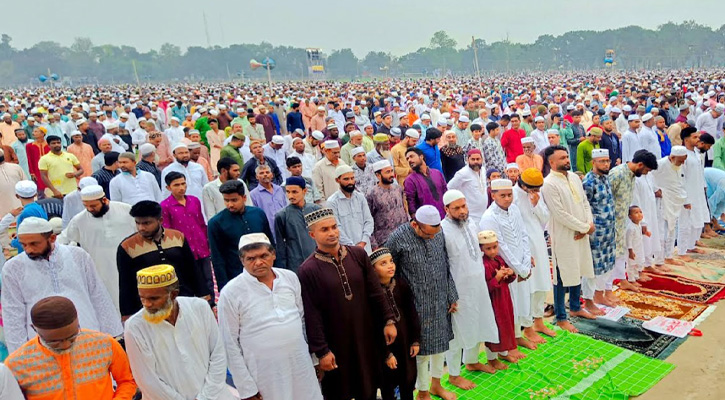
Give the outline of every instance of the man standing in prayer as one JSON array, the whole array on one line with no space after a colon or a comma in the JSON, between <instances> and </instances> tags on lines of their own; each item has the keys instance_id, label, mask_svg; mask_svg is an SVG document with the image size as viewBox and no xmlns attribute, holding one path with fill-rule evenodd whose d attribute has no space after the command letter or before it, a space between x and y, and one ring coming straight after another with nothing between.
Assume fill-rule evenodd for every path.
<instances>
[{"instance_id":1,"label":"man standing in prayer","mask_svg":"<svg viewBox=\"0 0 725 400\"><path fill-rule=\"evenodd\" d=\"M67 147L67 151L71 154L75 155L79 161L83 170L83 174L82 177L90 176L93 172L91 162L95 155L94 155L92 147L82 141L82 135L80 131L74 131L71 135L72 143Z\"/></svg>"},{"instance_id":2,"label":"man standing in prayer","mask_svg":"<svg viewBox=\"0 0 725 400\"><path fill-rule=\"evenodd\" d=\"M551 240L552 261L556 274L554 289L554 306L557 326L571 332L578 331L568 320L564 301L567 288L569 291L570 315L591 319L596 318L585 310L581 309L580 301L581 291L581 278L594 278L591 248L587 236L593 233L595 229L591 212L580 178L571 171L571 165L567 149L562 146L549 146L544 154L551 167L550 174L546 177L541 191L550 215L549 229Z\"/></svg>"},{"instance_id":3,"label":"man standing in prayer","mask_svg":"<svg viewBox=\"0 0 725 400\"><path fill-rule=\"evenodd\" d=\"M461 355L468 371L481 371L493 374L496 370L490 365L478 362L481 342L497 343L499 339L495 317L487 288L480 249L478 243L476 231L478 227L475 221L469 218L467 200L462 192L454 189L445 193L443 199L447 213L446 218L441 222L451 274L459 296L457 313L452 314L454 338L446 355L451 384L464 389L472 389L476 385L461 376Z\"/></svg>"},{"instance_id":4,"label":"man standing in prayer","mask_svg":"<svg viewBox=\"0 0 725 400\"><path fill-rule=\"evenodd\" d=\"M65 195L74 191L77 189L77 179L83 175L83 170L78 159L73 154L63 151L60 137L49 135L46 139L51 152L41 157L38 163L38 168L43 182L46 187L46 193L49 198L51 192L53 197L60 199Z\"/></svg>"},{"instance_id":5,"label":"man standing in prayer","mask_svg":"<svg viewBox=\"0 0 725 400\"><path fill-rule=\"evenodd\" d=\"M594 126L588 133L588 137L577 145L577 171L586 174L592 170L592 161L593 159L592 154L594 150L600 148L600 142L603 132L600 128Z\"/></svg>"},{"instance_id":6,"label":"man standing in prayer","mask_svg":"<svg viewBox=\"0 0 725 400\"><path fill-rule=\"evenodd\" d=\"M256 176L256 168L260 165L268 165L273 175L273 182L278 185L282 185L282 174L279 168L280 166L271 158L265 155L263 146L261 141L253 141L250 145L253 157L246 161L246 162L242 168L241 179L247 183L249 190L253 190L259 183Z\"/></svg>"},{"instance_id":7,"label":"man standing in prayer","mask_svg":"<svg viewBox=\"0 0 725 400\"><path fill-rule=\"evenodd\" d=\"M425 140L414 148L421 150L421 154L424 155L424 160L429 167L443 173L440 152L438 145L442 136L442 132L435 128L430 128L426 133ZM411 148L408 148L405 153L407 158Z\"/></svg>"},{"instance_id":8,"label":"man standing in prayer","mask_svg":"<svg viewBox=\"0 0 725 400\"><path fill-rule=\"evenodd\" d=\"M337 140L329 140L324 142L324 157L315 164L312 173L312 178L318 190L322 195L324 202L337 190L339 186L336 180L336 175L335 171L338 166L345 165L344 161L340 160L340 147Z\"/></svg>"},{"instance_id":9,"label":"man standing in prayer","mask_svg":"<svg viewBox=\"0 0 725 400\"><path fill-rule=\"evenodd\" d=\"M330 208L334 211L338 224L340 235L339 242L344 245L363 247L368 254L372 252L371 243L371 237L374 227L374 222L372 217L364 194L359 191L355 190L356 182L354 172L350 166L342 165L336 168L337 181L339 186L339 190L330 196L327 203Z\"/></svg>"},{"instance_id":10,"label":"man standing in prayer","mask_svg":"<svg viewBox=\"0 0 725 400\"><path fill-rule=\"evenodd\" d=\"M287 205L287 201L284 188L272 182L273 178L272 172L268 165L262 164L256 168L256 174L259 185L248 193L251 198L254 206L260 208L266 216L271 230L274 226L275 214Z\"/></svg>"},{"instance_id":11,"label":"man standing in prayer","mask_svg":"<svg viewBox=\"0 0 725 400\"><path fill-rule=\"evenodd\" d=\"M307 191L311 189L300 175L287 178L284 188L288 205L275 214L274 225L276 244L277 266L296 272L298 268L307 257L314 252L316 244L309 235L304 216L320 208L319 205L306 201Z\"/></svg>"},{"instance_id":12,"label":"man standing in prayer","mask_svg":"<svg viewBox=\"0 0 725 400\"><path fill-rule=\"evenodd\" d=\"M69 298L58 296L49 296L33 302L29 312L23 314L23 318L29 318L28 325L37 331L38 337L26 342L5 360L6 365L18 379L19 386L28 400L60 399L72 396L79 399L130 400L136 395L137 387L129 365L128 359L121 345L113 338L104 333L99 332L85 324L82 306ZM76 307L81 308L81 315L77 312Z\"/></svg>"},{"instance_id":13,"label":"man standing in prayer","mask_svg":"<svg viewBox=\"0 0 725 400\"><path fill-rule=\"evenodd\" d=\"M351 166L355 176L356 189L365 195L376 185L377 179L373 170L373 162L369 162L363 148L359 147L352 150L353 163L349 165Z\"/></svg>"},{"instance_id":14,"label":"man standing in prayer","mask_svg":"<svg viewBox=\"0 0 725 400\"><path fill-rule=\"evenodd\" d=\"M228 180L219 189L223 197L226 208L218 213L208 221L208 235L214 273L219 289L223 288L227 282L242 272L243 267L235 249L241 237L246 234L253 233L263 233L271 239L273 238L270 226L264 211L259 208L246 205L246 192L241 181L237 180Z\"/></svg>"},{"instance_id":15,"label":"man standing in prayer","mask_svg":"<svg viewBox=\"0 0 725 400\"><path fill-rule=\"evenodd\" d=\"M28 179L22 169L19 165L7 162L5 159L4 151L0 150L0 215L4 215L12 210L21 206L20 200L18 198L15 193L15 185L22 180Z\"/></svg>"},{"instance_id":16,"label":"man standing in prayer","mask_svg":"<svg viewBox=\"0 0 725 400\"><path fill-rule=\"evenodd\" d=\"M535 153L535 147L534 139L530 137L525 137L521 139L523 154L517 156L515 162L518 166L521 171L530 168L535 168L541 171L543 170L543 159L540 154Z\"/></svg>"},{"instance_id":17,"label":"man standing in prayer","mask_svg":"<svg viewBox=\"0 0 725 400\"><path fill-rule=\"evenodd\" d=\"M417 209L425 205L431 205L438 209L442 219L445 215L445 210L442 201L442 196L447 190L447 185L444 176L439 170L431 168L427 165L422 151L418 148L414 147L406 150L406 159L410 165L412 170L411 174L407 177L404 184L408 211L411 216L415 215Z\"/></svg>"},{"instance_id":18,"label":"man standing in prayer","mask_svg":"<svg viewBox=\"0 0 725 400\"><path fill-rule=\"evenodd\" d=\"M638 135L638 131L641 125L641 120L639 115L635 114L631 114L627 117L628 125L627 130L623 133L621 138L622 154L622 163L631 162L635 152L643 148L642 144Z\"/></svg>"},{"instance_id":19,"label":"man standing in prayer","mask_svg":"<svg viewBox=\"0 0 725 400\"><path fill-rule=\"evenodd\" d=\"M593 149L592 154L592 170L587 173L582 182L591 210L596 230L589 237L595 278L582 278L582 296L585 300L585 309L594 315L604 315L596 304L600 304L610 307L617 306L617 301L612 292L612 272L615 262L615 203L608 177L610 164L609 153L607 149Z\"/></svg>"},{"instance_id":20,"label":"man standing in prayer","mask_svg":"<svg viewBox=\"0 0 725 400\"><path fill-rule=\"evenodd\" d=\"M219 189L222 184L230 180L238 180L241 182L245 193L249 193L245 183L239 179L241 172L240 165L236 163L233 159L226 157L222 157L217 164L217 169L219 172L217 179L206 184L203 189L201 198L205 217L207 221L221 211L225 209L224 199ZM251 198L247 196L245 203L248 207L253 205Z\"/></svg>"},{"instance_id":21,"label":"man standing in prayer","mask_svg":"<svg viewBox=\"0 0 725 400\"><path fill-rule=\"evenodd\" d=\"M28 167L28 159L26 151L26 145L28 142L28 137L22 128L15 129L15 136L18 140L13 141L10 146L15 153L18 159L18 163L22 168L26 175L26 176L30 177L30 171Z\"/></svg>"},{"instance_id":22,"label":"man standing in prayer","mask_svg":"<svg viewBox=\"0 0 725 400\"><path fill-rule=\"evenodd\" d=\"M394 185L395 179L393 169L388 160L382 160L372 165L372 167L378 179L378 184L369 191L366 197L371 215L374 223L374 227L371 239L371 245L373 249L380 247L385 243L391 233L399 226L409 221L409 216L405 210L404 195L402 187L398 185Z\"/></svg>"},{"instance_id":23,"label":"man standing in prayer","mask_svg":"<svg viewBox=\"0 0 725 400\"><path fill-rule=\"evenodd\" d=\"M134 220L129 214L131 206L124 203L108 200L100 185L89 185L80 190L80 195L85 210L71 219L67 226L57 238L57 243L65 245L75 242L90 255L100 277L114 304L115 308L119 311L119 281L118 268L116 262L116 250L121 242L136 231Z\"/></svg>"},{"instance_id":24,"label":"man standing in prayer","mask_svg":"<svg viewBox=\"0 0 725 400\"><path fill-rule=\"evenodd\" d=\"M243 236L238 244L240 256L245 269L241 274L230 281L221 292L219 303L219 322L222 340L227 353L229 368L236 387L243 399L298 399L321 400L322 396L304 334L303 322L305 318L300 282L294 272L273 267L276 255L273 246L264 234L256 233Z\"/></svg>"},{"instance_id":25,"label":"man standing in prayer","mask_svg":"<svg viewBox=\"0 0 725 400\"><path fill-rule=\"evenodd\" d=\"M374 400L380 381L379 372L383 362L380 358L383 350L379 332L375 334L374 326L384 326L383 333L386 345L390 345L396 338L395 316L390 308L376 274L364 250L356 246L345 246L340 244L337 223L332 209L323 208L306 215L305 219L312 237L317 245L317 249L298 269L304 307L304 318L309 348L319 359L319 368L326 373L321 381L322 392L327 400Z\"/></svg>"},{"instance_id":26,"label":"man standing in prayer","mask_svg":"<svg viewBox=\"0 0 725 400\"><path fill-rule=\"evenodd\" d=\"M56 238L49 221L36 217L28 217L18 226L18 238L23 247L24 252L6 262L2 271L3 286L1 303L3 310L4 331L7 347L11 352L19 348L30 339L37 335L29 318L31 306L50 294L60 294L70 298L80 311L80 323L85 328L103 332L115 337L121 335L123 330L119 316L89 254L79 247L56 244Z\"/></svg>"},{"instance_id":27,"label":"man standing in prayer","mask_svg":"<svg viewBox=\"0 0 725 400\"><path fill-rule=\"evenodd\" d=\"M416 209L412 221L397 228L390 236L385 246L389 249L400 274L408 283L412 290L421 325L421 336L420 351L417 357L417 369L418 375L416 386L419 391L418 399L430 400L432 394L447 400L455 399L455 395L443 387L440 382L446 353L449 349L450 341L454 339L451 315L457 311L458 294L450 269L444 235L441 231L441 217L437 208L430 205L424 205ZM407 153L411 154L412 148Z\"/></svg>"},{"instance_id":28,"label":"man standing in prayer","mask_svg":"<svg viewBox=\"0 0 725 400\"><path fill-rule=\"evenodd\" d=\"M681 136L684 146L687 150L687 158L684 164L684 173L685 189L687 193L687 199L681 211L678 224L677 247L680 257L689 253L704 253L704 250L695 248L704 226L710 219L705 192L707 187L704 177L704 170L701 153L705 152L698 145L700 141L700 133L690 128L682 129Z\"/></svg>"},{"instance_id":29,"label":"man standing in prayer","mask_svg":"<svg viewBox=\"0 0 725 400\"><path fill-rule=\"evenodd\" d=\"M392 147L391 152L393 159L393 164L396 177L400 186L403 187L405 179L412 171L406 157L407 149L415 146L421 134L415 129L409 129L405 131L405 136L399 143Z\"/></svg>"},{"instance_id":30,"label":"man standing in prayer","mask_svg":"<svg viewBox=\"0 0 725 400\"><path fill-rule=\"evenodd\" d=\"M137 272L137 288L144 308L126 320L124 337L130 365L138 385L144 396L156 399L208 399L231 400L235 399L229 390L226 381L227 360L224 346L215 317L207 302L197 298L179 297L179 280L172 265L158 265L145 268Z\"/></svg>"},{"instance_id":31,"label":"man standing in prayer","mask_svg":"<svg viewBox=\"0 0 725 400\"><path fill-rule=\"evenodd\" d=\"M679 144L672 147L669 157L658 159L658 167L652 174L654 186L659 193L660 201L660 206L658 210L659 234L664 260L666 264L681 265L680 261L673 259L677 222L683 208L686 203L688 195L685 189L685 176L682 166L688 156L687 149Z\"/></svg>"},{"instance_id":32,"label":"man standing in prayer","mask_svg":"<svg viewBox=\"0 0 725 400\"><path fill-rule=\"evenodd\" d=\"M124 152L118 156L119 168L122 172L111 180L109 187L110 190L109 197L114 201L125 203L132 206L141 201L146 200L159 202L162 200L161 191L153 174L138 169L137 167L135 154L131 152Z\"/></svg>"},{"instance_id":33,"label":"man standing in prayer","mask_svg":"<svg viewBox=\"0 0 725 400\"><path fill-rule=\"evenodd\" d=\"M202 166L192 161L188 147L184 143L179 143L172 150L175 161L163 169L161 179L165 183L165 176L172 171L179 172L185 175L187 187L187 194L195 197L201 200L203 188L208 182L208 178L206 172ZM164 187L161 194L161 198L167 198L171 193Z\"/></svg>"},{"instance_id":34,"label":"man standing in prayer","mask_svg":"<svg viewBox=\"0 0 725 400\"><path fill-rule=\"evenodd\" d=\"M475 148L468 151L467 155L468 159L467 165L460 169L447 184L448 189L456 189L461 191L466 197L466 202L469 213L469 217L477 227L483 214L488 206L487 189L486 176L481 171L484 163L481 151Z\"/></svg>"}]
</instances>

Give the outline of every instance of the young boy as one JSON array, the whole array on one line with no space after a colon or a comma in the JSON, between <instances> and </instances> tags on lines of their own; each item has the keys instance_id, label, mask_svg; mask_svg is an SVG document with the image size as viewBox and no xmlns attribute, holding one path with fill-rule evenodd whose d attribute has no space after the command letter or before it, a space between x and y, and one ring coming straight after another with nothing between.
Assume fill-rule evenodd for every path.
<instances>
[{"instance_id":1,"label":"young boy","mask_svg":"<svg viewBox=\"0 0 725 400\"><path fill-rule=\"evenodd\" d=\"M371 253L370 258L382 286L388 302L394 314L397 333L396 340L386 348L384 355L386 366L383 367L383 381L381 387L382 400L395 400L395 387L399 388L400 400L412 400L417 375L416 362L416 356L419 351L420 329L418 317L413 300L413 295L408 285L401 279L395 279L396 266L388 249L382 246Z\"/></svg>"},{"instance_id":2,"label":"young boy","mask_svg":"<svg viewBox=\"0 0 725 400\"><path fill-rule=\"evenodd\" d=\"M518 357L509 354L509 351L517 349L517 343L515 335L513 304L508 285L516 280L516 273L508 267L502 257L498 255L498 241L496 233L492 231L482 231L477 234L481 250L484 254L483 259L487 284L493 307L499 335L499 343L485 343L488 363L498 370L504 370L509 367L497 358L514 363L525 356Z\"/></svg>"},{"instance_id":3,"label":"young boy","mask_svg":"<svg viewBox=\"0 0 725 400\"><path fill-rule=\"evenodd\" d=\"M494 168L500 171L504 170L506 163L505 154L499 139L497 139L501 131L501 127L496 122L491 122L486 125L488 135L483 142L483 148L482 150L486 166L486 169Z\"/></svg>"},{"instance_id":4,"label":"young boy","mask_svg":"<svg viewBox=\"0 0 725 400\"><path fill-rule=\"evenodd\" d=\"M637 281L641 279L640 274L644 268L645 260L644 252L642 228L640 224L643 218L643 213L640 207L634 205L629 208L629 220L627 224L625 238L628 251L628 257L626 265L627 280L635 286L634 291L639 291L638 288L642 286ZM647 232L648 237L651 234Z\"/></svg>"},{"instance_id":5,"label":"young boy","mask_svg":"<svg viewBox=\"0 0 725 400\"><path fill-rule=\"evenodd\" d=\"M517 163L509 163L506 167L505 172L508 179L510 179L513 185L516 185L521 171Z\"/></svg>"}]
</instances>

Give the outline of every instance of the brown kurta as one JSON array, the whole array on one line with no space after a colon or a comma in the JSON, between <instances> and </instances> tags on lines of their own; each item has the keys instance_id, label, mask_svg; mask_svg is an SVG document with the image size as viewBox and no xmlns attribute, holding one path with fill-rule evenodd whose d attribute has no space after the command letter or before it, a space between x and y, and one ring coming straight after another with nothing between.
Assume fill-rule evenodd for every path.
<instances>
[{"instance_id":1,"label":"brown kurta","mask_svg":"<svg viewBox=\"0 0 725 400\"><path fill-rule=\"evenodd\" d=\"M307 339L311 351L321 358L330 351L334 354L338 368L326 373L321 383L325 400L345 400L353 398L357 400L375 399L377 388L380 383L382 331L376 328L387 321L395 319L376 274L364 249L352 246L341 246L339 257L341 264L334 260L332 256L317 250L300 265L298 273L302 289Z\"/></svg>"}]
</instances>

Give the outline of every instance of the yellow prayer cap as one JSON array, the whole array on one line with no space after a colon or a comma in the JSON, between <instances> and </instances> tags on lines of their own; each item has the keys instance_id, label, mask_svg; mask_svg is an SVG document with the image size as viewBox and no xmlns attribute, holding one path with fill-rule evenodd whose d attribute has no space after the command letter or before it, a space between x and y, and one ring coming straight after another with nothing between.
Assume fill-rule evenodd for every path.
<instances>
[{"instance_id":1,"label":"yellow prayer cap","mask_svg":"<svg viewBox=\"0 0 725 400\"><path fill-rule=\"evenodd\" d=\"M599 137L603 135L603 132L601 128L595 127L596 128L592 128L589 132L590 135Z\"/></svg>"},{"instance_id":2,"label":"yellow prayer cap","mask_svg":"<svg viewBox=\"0 0 725 400\"><path fill-rule=\"evenodd\" d=\"M389 138L387 134L382 133L378 133L373 136L373 141L376 143L382 143L389 142L390 139Z\"/></svg>"},{"instance_id":3,"label":"yellow prayer cap","mask_svg":"<svg viewBox=\"0 0 725 400\"><path fill-rule=\"evenodd\" d=\"M485 230L487 231L482 231L478 233L478 238L479 244L484 244L495 243L499 240L497 240L497 236L495 232L490 230Z\"/></svg>"},{"instance_id":4,"label":"yellow prayer cap","mask_svg":"<svg viewBox=\"0 0 725 400\"><path fill-rule=\"evenodd\" d=\"M540 187L544 184L544 179L541 171L535 168L528 168L521 174L520 178L523 183L530 187Z\"/></svg>"},{"instance_id":5,"label":"yellow prayer cap","mask_svg":"<svg viewBox=\"0 0 725 400\"><path fill-rule=\"evenodd\" d=\"M41 126L39 126L38 129L39 129L45 134L47 134L47 129L45 127Z\"/></svg>"},{"instance_id":6,"label":"yellow prayer cap","mask_svg":"<svg viewBox=\"0 0 725 400\"><path fill-rule=\"evenodd\" d=\"M166 287L178 281L177 275L173 266L166 264L162 264L145 268L137 272L137 288L150 289Z\"/></svg>"}]
</instances>

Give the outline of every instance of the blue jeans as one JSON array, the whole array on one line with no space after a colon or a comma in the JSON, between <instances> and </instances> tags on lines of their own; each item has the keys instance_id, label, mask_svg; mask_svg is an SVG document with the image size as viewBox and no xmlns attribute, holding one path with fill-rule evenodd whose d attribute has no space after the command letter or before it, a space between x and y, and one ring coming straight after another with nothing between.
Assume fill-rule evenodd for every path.
<instances>
[{"instance_id":1,"label":"blue jeans","mask_svg":"<svg viewBox=\"0 0 725 400\"><path fill-rule=\"evenodd\" d=\"M553 288L554 294L554 308L556 321L559 322L568 320L565 305L565 296L568 289L569 292L569 303L570 311L580 311L581 307L580 301L581 291L581 285L579 285L568 287L564 287L557 267L556 269L557 281Z\"/></svg>"}]
</instances>

